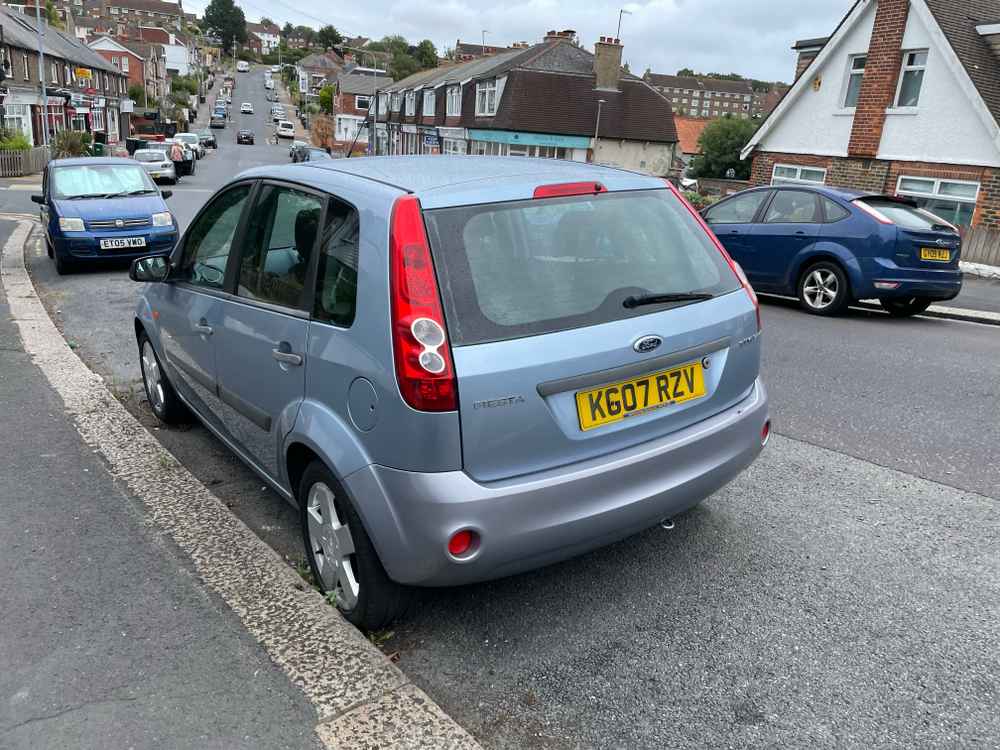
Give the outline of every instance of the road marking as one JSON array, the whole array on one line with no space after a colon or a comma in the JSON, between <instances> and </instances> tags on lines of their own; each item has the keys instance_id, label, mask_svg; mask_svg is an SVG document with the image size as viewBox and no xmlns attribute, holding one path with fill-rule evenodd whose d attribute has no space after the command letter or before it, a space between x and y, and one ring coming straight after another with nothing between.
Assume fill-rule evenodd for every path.
<instances>
[{"instance_id":1,"label":"road marking","mask_svg":"<svg viewBox=\"0 0 1000 750\"><path fill-rule=\"evenodd\" d=\"M227 603L272 659L307 696L320 718L314 732L327 747L396 747L445 748L452 750L481 750L477 742L445 713L315 591L162 446L109 392L100 376L88 369L69 347L45 311L24 265L24 248L34 223L22 220L10 236L0 258L0 280L25 349L60 396L85 443L102 454L112 475L141 500L149 516L190 558L199 577Z\"/></svg>"}]
</instances>

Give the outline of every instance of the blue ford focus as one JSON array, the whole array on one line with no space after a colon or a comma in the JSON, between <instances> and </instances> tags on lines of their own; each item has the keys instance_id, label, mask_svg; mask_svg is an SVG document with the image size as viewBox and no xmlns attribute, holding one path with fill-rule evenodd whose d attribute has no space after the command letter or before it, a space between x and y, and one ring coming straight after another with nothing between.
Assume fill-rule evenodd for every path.
<instances>
[{"instance_id":1,"label":"blue ford focus","mask_svg":"<svg viewBox=\"0 0 1000 750\"><path fill-rule=\"evenodd\" d=\"M933 302L954 299L962 289L962 273L960 269L961 237L956 227L905 198L828 187L786 186L751 189L722 200L704 211L704 217L734 260L739 263L757 292L795 295L806 312L832 316L857 299L878 299L885 310L895 318L923 313Z\"/></svg>"},{"instance_id":2,"label":"blue ford focus","mask_svg":"<svg viewBox=\"0 0 1000 750\"><path fill-rule=\"evenodd\" d=\"M126 259L150 255L166 255L171 251L178 238L178 224L164 202L172 193L158 189L142 166L129 158L71 158L51 161L43 175L42 195L32 195L32 201L39 204L42 224L45 229L48 256L54 259L58 273L64 274L85 263L103 260Z\"/></svg>"}]
</instances>

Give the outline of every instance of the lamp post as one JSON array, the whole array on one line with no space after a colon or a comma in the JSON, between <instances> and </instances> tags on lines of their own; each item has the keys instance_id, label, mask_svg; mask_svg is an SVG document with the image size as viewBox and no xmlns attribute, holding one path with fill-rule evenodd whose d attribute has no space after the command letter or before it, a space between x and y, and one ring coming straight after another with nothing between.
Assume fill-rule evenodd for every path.
<instances>
[{"instance_id":1,"label":"lamp post","mask_svg":"<svg viewBox=\"0 0 1000 750\"><path fill-rule=\"evenodd\" d=\"M45 80L44 59L44 31L41 18L41 0L36 0L36 19L38 46L39 72L39 84L41 92L42 110L42 126L43 146L49 146L48 109Z\"/></svg>"},{"instance_id":2,"label":"lamp post","mask_svg":"<svg viewBox=\"0 0 1000 750\"><path fill-rule=\"evenodd\" d=\"M593 148L593 157L592 161L596 160L596 151L598 143L599 129L602 106L607 101L603 99L598 99L598 108L595 127L595 132Z\"/></svg>"}]
</instances>

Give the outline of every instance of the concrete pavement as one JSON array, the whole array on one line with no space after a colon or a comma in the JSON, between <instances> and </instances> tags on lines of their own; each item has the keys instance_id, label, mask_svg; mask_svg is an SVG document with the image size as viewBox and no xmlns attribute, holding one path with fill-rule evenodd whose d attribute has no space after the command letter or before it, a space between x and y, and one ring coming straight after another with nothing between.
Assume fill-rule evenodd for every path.
<instances>
[{"instance_id":1,"label":"concrete pavement","mask_svg":"<svg viewBox=\"0 0 1000 750\"><path fill-rule=\"evenodd\" d=\"M105 464L81 439L59 395L25 351L0 284L0 434L5 436L0 454L0 495L4 521L0 525L0 622L0 746L7 748L76 747L187 748L315 748L316 711L238 622L234 613L198 580L188 559L148 522L136 497L108 474ZM5 238L12 228L6 221L1 226Z\"/></svg>"}]
</instances>

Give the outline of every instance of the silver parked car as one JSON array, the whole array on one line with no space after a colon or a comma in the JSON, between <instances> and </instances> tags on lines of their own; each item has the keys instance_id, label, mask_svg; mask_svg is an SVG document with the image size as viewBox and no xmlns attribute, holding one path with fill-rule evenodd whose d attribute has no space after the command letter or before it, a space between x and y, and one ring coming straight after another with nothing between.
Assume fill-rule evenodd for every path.
<instances>
[{"instance_id":1,"label":"silver parked car","mask_svg":"<svg viewBox=\"0 0 1000 750\"><path fill-rule=\"evenodd\" d=\"M693 507L753 462L769 437L768 400L760 376L760 320L756 297L743 275L677 190L660 179L563 160L430 156L362 158L253 169L238 176L207 202L169 258L139 259L132 266L131 278L147 283L136 311L135 326L146 393L155 415L169 424L192 412L274 489L299 507L306 553L316 580L353 623L379 628L402 611L414 586L454 585L504 576L565 559L640 531Z\"/></svg>"},{"instance_id":2,"label":"silver parked car","mask_svg":"<svg viewBox=\"0 0 1000 750\"><path fill-rule=\"evenodd\" d=\"M178 133L174 136L174 140L179 142L189 148L194 152L197 159L203 158L206 154L207 150L197 133Z\"/></svg>"},{"instance_id":3,"label":"silver parked car","mask_svg":"<svg viewBox=\"0 0 1000 750\"><path fill-rule=\"evenodd\" d=\"M153 180L165 180L174 185L177 181L177 176L174 163L170 160L168 151L160 149L140 149L135 151L133 158L141 164Z\"/></svg>"}]
</instances>

